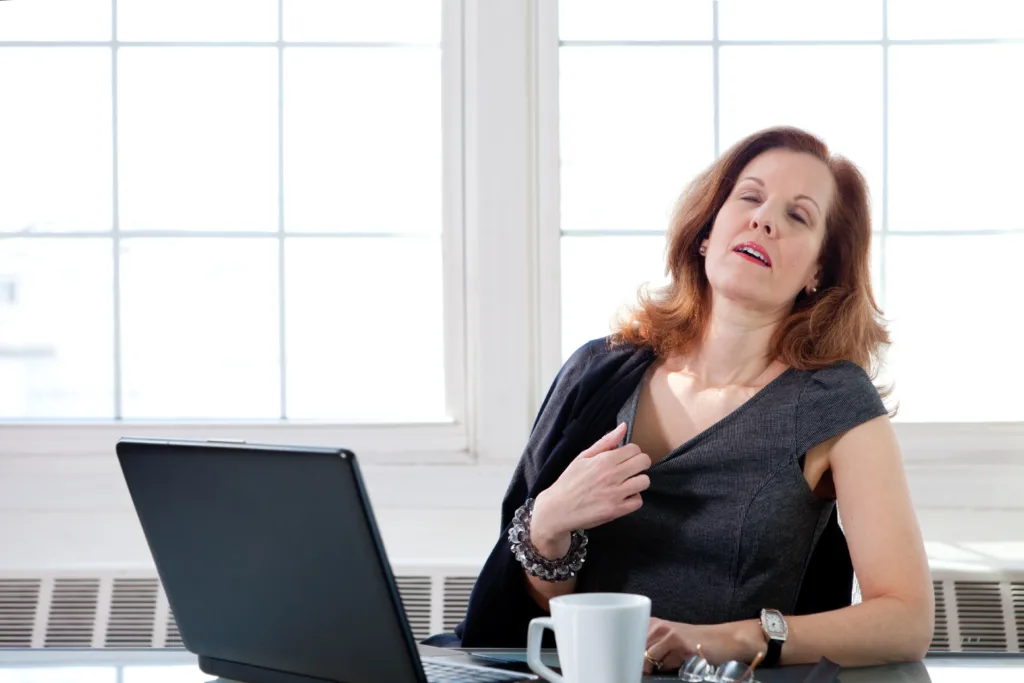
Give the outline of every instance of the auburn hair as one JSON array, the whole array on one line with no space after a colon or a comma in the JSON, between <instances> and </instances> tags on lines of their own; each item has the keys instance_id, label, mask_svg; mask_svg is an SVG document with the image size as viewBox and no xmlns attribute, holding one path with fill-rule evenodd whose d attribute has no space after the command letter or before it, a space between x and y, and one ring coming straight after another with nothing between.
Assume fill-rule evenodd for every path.
<instances>
[{"instance_id":1,"label":"auburn hair","mask_svg":"<svg viewBox=\"0 0 1024 683\"><path fill-rule=\"evenodd\" d=\"M796 127L779 127L762 130L736 143L686 188L676 205L667 236L666 272L671 281L662 288L641 288L638 303L614 324L612 341L651 346L658 355L674 352L685 353L701 342L710 322L711 289L699 249L744 167L760 154L775 148L810 154L825 163L833 175L836 191L826 214L825 235L819 256L820 276L816 293L809 295L802 290L771 340L771 356L799 370L817 370L841 360L853 361L875 378L882 353L891 341L871 289L870 266L871 225L867 184L857 167L846 158L832 154L822 140Z\"/></svg>"}]
</instances>

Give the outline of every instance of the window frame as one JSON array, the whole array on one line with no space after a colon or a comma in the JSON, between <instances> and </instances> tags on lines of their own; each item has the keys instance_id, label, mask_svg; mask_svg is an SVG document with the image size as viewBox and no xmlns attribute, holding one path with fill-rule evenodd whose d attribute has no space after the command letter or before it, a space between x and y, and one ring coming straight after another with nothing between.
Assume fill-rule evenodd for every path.
<instances>
[{"instance_id":1,"label":"window frame","mask_svg":"<svg viewBox=\"0 0 1024 683\"><path fill-rule=\"evenodd\" d=\"M558 4L544 0L526 0L521 3L493 3L486 0L444 0L446 38L456 36L445 48L443 86L445 141L445 349L449 386L462 388L449 402L455 418L446 422L410 424L357 424L286 421L250 422L121 422L29 421L0 423L0 456L54 456L53 462L80 455L108 457L121 436L239 439L269 443L330 444L353 448L367 468L398 505L408 507L491 508L497 491L518 458L545 393L561 365L561 324L558 123ZM911 478L949 468L1018 466L1024 453L1024 423L898 423L894 424ZM454 478L465 483L484 476L489 486L461 486L457 497L438 502L431 487ZM985 500L979 489L970 500Z\"/></svg>"},{"instance_id":2,"label":"window frame","mask_svg":"<svg viewBox=\"0 0 1024 683\"><path fill-rule=\"evenodd\" d=\"M560 241L563 234L560 223L559 86L558 82L560 37L558 2L536 1L533 5L535 13L538 138L538 243L544 246L538 256L538 317L542 324L539 372L542 384L554 377L562 363L561 332L561 290ZM910 422L895 420L893 426L908 470L929 470L935 467L973 465L998 467L1020 465L1024 454L1024 422ZM883 0L880 7L883 14L882 37L876 41L724 40L718 38L717 0L714 4L712 40L655 41L654 44L706 45L714 50L714 146L716 159L720 152L718 90L718 46L725 45L871 44L883 46L883 95L882 116L888 118L888 49L889 45L1008 42L991 39L965 39L961 41L920 39L890 40L886 24L887 3ZM894 233L888 229L888 125L883 121L883 168L881 196L883 223L873 234L880 238L881 288L880 305L884 306L885 236ZM601 44L646 44L635 41L597 41ZM602 231L599 235L620 236L624 231ZM651 231L637 230L628 235L651 236Z\"/></svg>"},{"instance_id":3,"label":"window frame","mask_svg":"<svg viewBox=\"0 0 1024 683\"><path fill-rule=\"evenodd\" d=\"M444 324L445 402L449 419L416 423L400 422L358 423L340 421L264 420L140 420L8 419L0 421L0 442L7 453L50 455L111 453L116 440L124 436L217 439L241 439L254 442L306 444L342 444L359 452L361 459L380 464L423 463L459 464L473 461L474 448L470 442L476 412L468 399L474 371L467 359L475 321L469 314L465 272L467 239L472 227L467 225L465 164L472 142L466 139L466 108L462 100L466 77L466 1L442 0L441 72L442 140L442 263ZM283 59L285 47L305 45L300 41L285 41L283 31L283 0L278 0L278 40L268 42L148 41L120 41L117 34L117 5L111 4L112 35L109 41L1 41L0 46L45 48L75 46L93 46L110 48L114 137L111 151L114 165L113 202L117 204L117 50L122 46L235 47L276 47L278 56L278 93L284 88ZM119 230L116 214L110 232L35 234L31 237L93 237L110 239L114 254L114 354L115 414L120 414L120 320L118 306L119 243L124 236L243 237L237 233L157 232L129 233ZM278 97L278 192L283 193L284 178L283 139L283 97ZM278 239L279 265L283 261L285 233L283 215L280 211L277 233L259 234L260 239ZM281 326L281 373L285 372L284 330ZM281 297L279 321L284 321L285 301ZM17 233L5 233L0 239L26 237ZM281 404L285 409L285 386L282 375ZM332 45L346 46L351 44L314 42L316 46ZM387 375L387 365L381 364L382 375ZM371 49L369 44L352 44Z\"/></svg>"}]
</instances>

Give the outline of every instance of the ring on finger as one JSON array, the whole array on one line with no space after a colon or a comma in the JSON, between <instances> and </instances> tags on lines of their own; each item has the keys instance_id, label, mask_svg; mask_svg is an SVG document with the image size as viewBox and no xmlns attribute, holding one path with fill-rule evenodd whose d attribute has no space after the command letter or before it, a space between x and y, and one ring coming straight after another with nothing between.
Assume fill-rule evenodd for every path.
<instances>
[{"instance_id":1,"label":"ring on finger","mask_svg":"<svg viewBox=\"0 0 1024 683\"><path fill-rule=\"evenodd\" d=\"M661 670L662 666L661 662L653 657L648 650L645 649L644 653L644 657L647 662L651 665L652 669L655 673Z\"/></svg>"}]
</instances>

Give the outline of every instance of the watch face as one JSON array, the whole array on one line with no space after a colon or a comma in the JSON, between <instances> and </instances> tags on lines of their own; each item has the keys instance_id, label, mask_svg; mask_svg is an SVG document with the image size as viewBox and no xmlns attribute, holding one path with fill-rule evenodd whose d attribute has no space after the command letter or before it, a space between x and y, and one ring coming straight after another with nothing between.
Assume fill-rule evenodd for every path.
<instances>
[{"instance_id":1,"label":"watch face","mask_svg":"<svg viewBox=\"0 0 1024 683\"><path fill-rule=\"evenodd\" d=\"M784 640L787 635L787 626L782 615L778 611L772 610L765 610L763 616L763 623L764 629L771 638Z\"/></svg>"}]
</instances>

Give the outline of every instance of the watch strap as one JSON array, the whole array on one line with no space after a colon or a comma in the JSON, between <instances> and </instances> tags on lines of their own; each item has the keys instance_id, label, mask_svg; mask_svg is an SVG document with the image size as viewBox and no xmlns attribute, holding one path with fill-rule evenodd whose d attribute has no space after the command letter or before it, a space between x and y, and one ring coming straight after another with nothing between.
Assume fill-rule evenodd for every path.
<instances>
[{"instance_id":1,"label":"watch strap","mask_svg":"<svg viewBox=\"0 0 1024 683\"><path fill-rule=\"evenodd\" d=\"M769 639L767 642L767 646L766 655L762 663L763 666L768 667L772 667L778 664L781 654L782 645L784 641L775 639Z\"/></svg>"}]
</instances>

